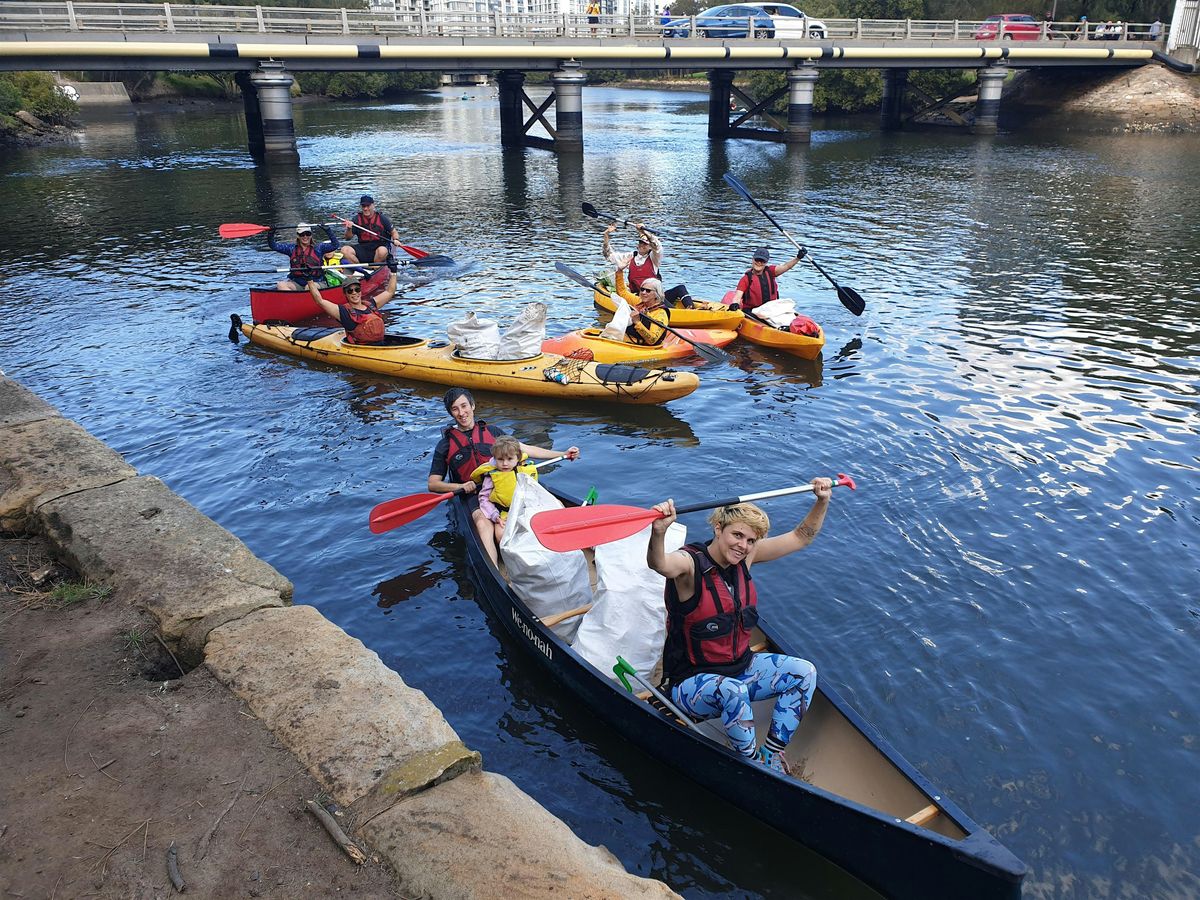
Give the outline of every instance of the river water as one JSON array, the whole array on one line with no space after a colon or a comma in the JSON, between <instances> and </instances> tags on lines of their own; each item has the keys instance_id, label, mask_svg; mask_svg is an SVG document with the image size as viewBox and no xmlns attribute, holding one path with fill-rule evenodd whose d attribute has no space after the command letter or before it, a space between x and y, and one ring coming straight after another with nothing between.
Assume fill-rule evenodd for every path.
<instances>
[{"instance_id":1,"label":"river water","mask_svg":"<svg viewBox=\"0 0 1200 900\"><path fill-rule=\"evenodd\" d=\"M475 602L462 547L441 511L379 538L365 528L372 504L423 489L431 451L444 420L439 388L305 364L225 340L230 312L248 313L245 270L282 264L259 240L221 241L220 222L286 222L352 212L359 193L372 192L410 243L470 262L461 276L416 288L394 314L395 328L433 336L468 309L506 321L531 299L548 303L551 334L595 321L589 297L554 272L555 259L589 273L599 268L600 224L580 214L581 202L643 219L667 235L667 280L712 297L732 287L758 244L786 260L788 244L720 179L732 170L834 276L866 297L867 314L855 319L808 265L783 276L784 293L825 327L829 344L817 364L735 343L733 364L702 367L700 390L663 408L590 407L481 395L481 415L532 442L584 448L584 460L553 473L553 482L581 493L595 483L603 502L652 503L669 494L686 503L846 471L858 479L858 492L838 491L817 545L756 572L765 615L914 765L1029 864L1026 897L1186 897L1200 895L1200 810L1196 782L1200 711L1195 672L1200 642L1198 417L1200 138L1175 136L880 134L872 121L821 123L810 148L706 140L703 94L587 89L584 158L500 150L495 96L472 87L389 105L304 107L297 114L301 167L272 172L250 164L237 109L146 115L93 125L76 146L10 153L0 163L9 257L0 320L0 365L232 531L296 583L296 601L316 605L435 701L465 741L590 842L608 845L630 871L663 879L688 897L867 897L867 889L615 738L508 640ZM809 503L785 498L767 506L779 528L795 523Z\"/></svg>"}]
</instances>

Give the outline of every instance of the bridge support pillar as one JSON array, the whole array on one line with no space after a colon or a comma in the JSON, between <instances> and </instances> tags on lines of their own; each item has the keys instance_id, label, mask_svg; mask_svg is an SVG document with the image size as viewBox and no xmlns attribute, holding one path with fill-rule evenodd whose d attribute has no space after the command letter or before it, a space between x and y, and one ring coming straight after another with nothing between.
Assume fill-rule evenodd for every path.
<instances>
[{"instance_id":1,"label":"bridge support pillar","mask_svg":"<svg viewBox=\"0 0 1200 900\"><path fill-rule=\"evenodd\" d=\"M977 71L977 98L974 121L970 131L976 134L996 134L998 127L998 118L1001 94L1008 71L1005 66L990 66Z\"/></svg>"},{"instance_id":2,"label":"bridge support pillar","mask_svg":"<svg viewBox=\"0 0 1200 900\"><path fill-rule=\"evenodd\" d=\"M257 94L263 149L262 159L267 162L280 162L295 163L300 160L296 144L290 91L295 79L280 63L270 61L260 63L259 70L248 76Z\"/></svg>"},{"instance_id":3,"label":"bridge support pillar","mask_svg":"<svg viewBox=\"0 0 1200 900\"><path fill-rule=\"evenodd\" d=\"M788 143L811 143L813 95L819 75L815 66L811 64L803 64L787 73L788 89L787 128L784 139Z\"/></svg>"},{"instance_id":4,"label":"bridge support pillar","mask_svg":"<svg viewBox=\"0 0 1200 900\"><path fill-rule=\"evenodd\" d=\"M903 99L907 84L908 69L883 69L883 87L881 117L882 129L886 131L900 129L902 120Z\"/></svg>"},{"instance_id":5,"label":"bridge support pillar","mask_svg":"<svg viewBox=\"0 0 1200 900\"><path fill-rule=\"evenodd\" d=\"M729 136L732 83L736 73L732 70L716 69L708 72L710 88L708 118L708 137L714 140L724 140Z\"/></svg>"},{"instance_id":6,"label":"bridge support pillar","mask_svg":"<svg viewBox=\"0 0 1200 900\"><path fill-rule=\"evenodd\" d=\"M556 116L556 131L554 149L560 152L579 153L583 152L583 126L582 89L588 78L582 73L580 63L572 60L561 63L560 69L551 76L555 94Z\"/></svg>"},{"instance_id":7,"label":"bridge support pillar","mask_svg":"<svg viewBox=\"0 0 1200 900\"><path fill-rule=\"evenodd\" d=\"M500 110L501 143L503 147L520 147L524 145L523 101L525 74L521 71L503 70L498 73L497 81Z\"/></svg>"},{"instance_id":8,"label":"bridge support pillar","mask_svg":"<svg viewBox=\"0 0 1200 900\"><path fill-rule=\"evenodd\" d=\"M242 71L235 74L235 80L241 91L243 102L248 141L248 149L251 157L257 161L263 161L265 151L263 137L263 130L262 119L259 107L257 91L250 79L251 73Z\"/></svg>"}]
</instances>

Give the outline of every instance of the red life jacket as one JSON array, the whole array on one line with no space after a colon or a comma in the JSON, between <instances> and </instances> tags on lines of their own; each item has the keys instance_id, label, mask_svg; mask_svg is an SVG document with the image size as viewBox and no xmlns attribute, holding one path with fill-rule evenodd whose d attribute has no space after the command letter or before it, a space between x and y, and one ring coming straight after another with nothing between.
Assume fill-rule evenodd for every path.
<instances>
[{"instance_id":1,"label":"red life jacket","mask_svg":"<svg viewBox=\"0 0 1200 900\"><path fill-rule=\"evenodd\" d=\"M642 264L636 263L636 257L631 260L628 267L628 280L632 290L636 292L640 287L642 282L647 279L660 277L659 271L655 267L652 258L648 255Z\"/></svg>"},{"instance_id":2,"label":"red life jacket","mask_svg":"<svg viewBox=\"0 0 1200 900\"><path fill-rule=\"evenodd\" d=\"M448 441L446 464L448 473L455 483L464 483L471 480L472 473L478 468L491 460L494 438L484 421L477 421L468 435L456 426L449 426L444 433Z\"/></svg>"},{"instance_id":3,"label":"red life jacket","mask_svg":"<svg viewBox=\"0 0 1200 900\"><path fill-rule=\"evenodd\" d=\"M743 296L741 303L742 308L751 310L767 302L775 300L779 297L776 277L773 272L771 266L765 266L762 274L756 275L752 269L747 271L744 276L748 284Z\"/></svg>"},{"instance_id":4,"label":"red life jacket","mask_svg":"<svg viewBox=\"0 0 1200 900\"><path fill-rule=\"evenodd\" d=\"M323 260L322 256L317 252L315 243L311 242L306 248L298 240L290 256L290 274L299 277L310 279L320 278L322 274Z\"/></svg>"},{"instance_id":5,"label":"red life jacket","mask_svg":"<svg viewBox=\"0 0 1200 900\"><path fill-rule=\"evenodd\" d=\"M379 212L375 213L372 219L359 212L354 217L354 223L373 233L369 234L364 231L357 231L357 238L360 243L371 243L386 242L391 240L390 235L385 234L382 216Z\"/></svg>"},{"instance_id":6,"label":"red life jacket","mask_svg":"<svg viewBox=\"0 0 1200 900\"><path fill-rule=\"evenodd\" d=\"M339 315L345 331L345 341L354 344L381 344L385 336L385 324L373 301L368 301L368 308L359 310L351 308L347 305L339 306Z\"/></svg>"},{"instance_id":7,"label":"red life jacket","mask_svg":"<svg viewBox=\"0 0 1200 900\"><path fill-rule=\"evenodd\" d=\"M695 563L695 595L685 603L679 599L673 579L667 581L665 599L667 610L667 633L664 648L664 674L667 682L673 685L699 672L736 676L746 669L751 659L751 630L758 622L756 590L746 564L742 562L735 567L733 586L728 585L704 545L697 543L684 546Z\"/></svg>"}]
</instances>

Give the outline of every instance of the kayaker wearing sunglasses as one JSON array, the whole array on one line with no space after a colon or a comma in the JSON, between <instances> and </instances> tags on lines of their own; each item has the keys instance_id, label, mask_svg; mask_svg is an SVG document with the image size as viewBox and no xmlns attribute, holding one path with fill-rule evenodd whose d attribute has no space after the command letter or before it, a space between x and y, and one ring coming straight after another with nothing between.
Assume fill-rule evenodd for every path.
<instances>
[{"instance_id":1,"label":"kayaker wearing sunglasses","mask_svg":"<svg viewBox=\"0 0 1200 900\"><path fill-rule=\"evenodd\" d=\"M389 258L393 246L400 247L399 233L385 214L376 210L374 198L369 195L363 195L360 199L360 212L355 215L352 224L347 223L344 235L346 239L357 237L358 243L354 246L346 244L341 249L345 263L385 263Z\"/></svg>"},{"instance_id":2,"label":"kayaker wearing sunglasses","mask_svg":"<svg viewBox=\"0 0 1200 900\"><path fill-rule=\"evenodd\" d=\"M732 749L782 774L791 774L784 752L812 700L816 686L816 668L807 660L775 653L757 653L750 649L752 630L758 619L756 590L749 571L753 564L775 560L810 545L822 527L832 492L832 481L826 477L813 480L815 502L803 521L787 533L768 538L769 521L763 510L749 502L718 508L709 519L714 535L709 544L695 543L668 554L665 550L665 531L676 519L674 501L668 500L653 507L664 516L653 523L647 553L647 565L666 578L667 635L663 655L664 686L678 705L696 718L720 717ZM777 697L765 743L758 749L751 701Z\"/></svg>"},{"instance_id":3,"label":"kayaker wearing sunglasses","mask_svg":"<svg viewBox=\"0 0 1200 900\"><path fill-rule=\"evenodd\" d=\"M637 291L644 281L651 278L659 279L662 256L662 245L657 236L644 230L644 225L640 223L633 223L638 231L638 240L635 252L617 252L612 250L609 237L618 228L616 224L608 225L603 236L603 252L606 259L619 272L628 269L628 282L632 291Z\"/></svg>"},{"instance_id":4,"label":"kayaker wearing sunglasses","mask_svg":"<svg viewBox=\"0 0 1200 900\"><path fill-rule=\"evenodd\" d=\"M343 305L336 304L322 297L315 283L311 281L308 286L312 298L330 318L337 320L346 333L345 341L354 344L383 344L385 336L385 326L378 309L396 297L397 277L393 270L385 287L371 299L365 298L362 289L362 280L357 276L352 276L343 282L342 287L347 302Z\"/></svg>"}]
</instances>

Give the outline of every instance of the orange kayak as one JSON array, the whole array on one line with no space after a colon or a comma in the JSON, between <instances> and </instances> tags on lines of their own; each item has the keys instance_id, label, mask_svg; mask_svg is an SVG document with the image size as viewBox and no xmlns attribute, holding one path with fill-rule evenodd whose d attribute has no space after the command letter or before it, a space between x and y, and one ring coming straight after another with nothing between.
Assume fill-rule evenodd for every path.
<instances>
[{"instance_id":1,"label":"orange kayak","mask_svg":"<svg viewBox=\"0 0 1200 900\"><path fill-rule=\"evenodd\" d=\"M655 346L646 346L603 337L600 328L575 330L559 337L545 340L542 345L543 352L565 356L577 350L589 349L596 363L634 362L641 363L646 361L679 359L694 355L695 351L691 344L668 332L662 344ZM674 329L695 343L724 347L737 337L736 331L713 329Z\"/></svg>"},{"instance_id":2,"label":"orange kayak","mask_svg":"<svg viewBox=\"0 0 1200 900\"><path fill-rule=\"evenodd\" d=\"M786 329L775 327L763 321L757 320L747 313L738 329L738 333L747 340L753 343L781 350L804 359L813 360L820 354L825 344L825 337L823 329L819 329L818 334L814 336L794 333ZM731 303L734 293L729 291L723 299L724 304Z\"/></svg>"}]
</instances>

